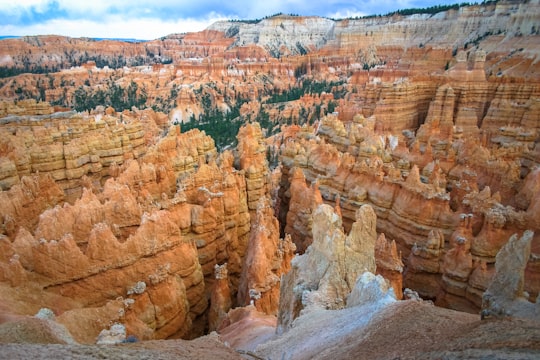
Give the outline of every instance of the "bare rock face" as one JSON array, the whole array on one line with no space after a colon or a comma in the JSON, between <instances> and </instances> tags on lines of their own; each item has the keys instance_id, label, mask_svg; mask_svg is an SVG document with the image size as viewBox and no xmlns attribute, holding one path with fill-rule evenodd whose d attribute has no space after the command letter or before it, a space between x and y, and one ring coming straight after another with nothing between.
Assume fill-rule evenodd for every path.
<instances>
[{"instance_id":1,"label":"bare rock face","mask_svg":"<svg viewBox=\"0 0 540 360\"><path fill-rule=\"evenodd\" d=\"M289 206L287 217L286 225L284 230L286 234L290 234L294 241L299 253L303 253L312 242L312 217L315 210L322 202L316 183L314 188L307 186L303 172L298 168L293 168L290 173L290 187L288 191L290 195Z\"/></svg>"},{"instance_id":2,"label":"bare rock face","mask_svg":"<svg viewBox=\"0 0 540 360\"><path fill-rule=\"evenodd\" d=\"M213 286L210 301L209 320L209 331L214 331L220 328L227 315L227 313L230 309L232 305L231 295L227 273L227 264L219 265L216 264L215 269L215 276L216 280Z\"/></svg>"},{"instance_id":3,"label":"bare rock face","mask_svg":"<svg viewBox=\"0 0 540 360\"><path fill-rule=\"evenodd\" d=\"M305 180L299 182L298 193L305 192L307 182L316 183L323 202L334 206L341 212L345 232L351 229L355 211L364 204L371 205L377 215L377 231L396 241L396 247L406 265L403 286L416 290L422 297L433 299L440 305L474 313L480 310L483 295L494 272L495 256L511 235L526 228L537 229L536 172L531 164L529 151L509 151L511 147L534 149L523 134L517 137L516 130L501 128L487 136L488 122L475 122L480 131L472 131L472 123L465 114L466 110L484 108L489 105L466 95L486 88L485 79L470 75L468 91L452 79L449 85L439 87L436 97L426 109L426 121L413 134L406 131L395 138L385 125L386 121L356 115L350 120L334 115L323 118L319 124L290 134L287 142L281 146L282 174L296 174L286 183L283 176L280 186L289 190L279 193L283 198L280 219L286 219L285 228L296 234L309 234L310 223L302 220L302 212L296 209L291 190L296 178L301 178L294 169L302 169ZM534 300L537 296L537 248L536 244L526 271L525 287ZM524 166L525 181L521 180L519 164L523 161ZM466 132L458 129L457 122L470 129ZM476 109L475 116L481 116Z\"/></svg>"},{"instance_id":4,"label":"bare rock face","mask_svg":"<svg viewBox=\"0 0 540 360\"><path fill-rule=\"evenodd\" d=\"M365 272L360 276L359 276L355 285L347 299L347 306L348 308L365 305L376 304L382 305L387 304L396 300L396 298L393 292L393 288L382 276L374 274L370 272Z\"/></svg>"},{"instance_id":5,"label":"bare rock face","mask_svg":"<svg viewBox=\"0 0 540 360\"><path fill-rule=\"evenodd\" d=\"M0 191L0 197L2 204L0 211L2 222L1 233L14 238L21 227L28 229L34 229L37 224L39 214L51 207L61 204L64 200L64 194L54 180L50 175L34 175L22 177L20 183L14 186L8 191Z\"/></svg>"},{"instance_id":6,"label":"bare rock face","mask_svg":"<svg viewBox=\"0 0 540 360\"><path fill-rule=\"evenodd\" d=\"M120 343L125 342L126 338L126 331L125 327L121 324L113 324L109 330L105 329L100 332L96 341L96 344L101 345L111 345Z\"/></svg>"},{"instance_id":7,"label":"bare rock face","mask_svg":"<svg viewBox=\"0 0 540 360\"><path fill-rule=\"evenodd\" d=\"M540 302L533 303L528 300L524 291L524 272L531 253L531 244L534 234L532 231L525 231L520 238L516 233L509 239L505 246L501 249L497 255L496 269L491 283L482 298L482 317L514 317L540 320Z\"/></svg>"},{"instance_id":8,"label":"bare rock face","mask_svg":"<svg viewBox=\"0 0 540 360\"><path fill-rule=\"evenodd\" d=\"M266 198L260 198L256 221L252 227L238 292L238 303L243 306L253 303L258 311L268 314L277 314L279 305L281 275L287 272L290 267L289 263L295 251L295 247L289 236L279 240L279 228L277 220L273 215L273 211Z\"/></svg>"},{"instance_id":9,"label":"bare rock face","mask_svg":"<svg viewBox=\"0 0 540 360\"><path fill-rule=\"evenodd\" d=\"M280 310L278 316L278 331L286 331L301 313L315 308L332 309L342 308L346 305L347 297L355 286L357 278L364 272L374 272L376 267L375 260L375 244L377 236L375 230L376 216L371 206L364 206L358 210L356 220L348 237L343 232L341 219L329 205L321 204L313 214L313 242L303 255L293 258L291 271L284 275L281 283Z\"/></svg>"},{"instance_id":10,"label":"bare rock face","mask_svg":"<svg viewBox=\"0 0 540 360\"><path fill-rule=\"evenodd\" d=\"M2 147L6 149L3 155L11 160L1 162L0 182L4 191L20 181L16 179L36 172L50 175L65 192L69 200L74 201L81 192L81 180L85 175L93 181L99 180L109 175L109 168L113 165L118 165L129 159L139 158L146 152L145 141L145 133L141 120L137 117L126 117L121 122L114 116L99 114L82 116L73 112L59 112L51 116L35 115L38 120L30 120L28 115L8 116L1 129ZM49 107L50 114L55 110ZM36 111L30 110L33 116Z\"/></svg>"},{"instance_id":11,"label":"bare rock face","mask_svg":"<svg viewBox=\"0 0 540 360\"><path fill-rule=\"evenodd\" d=\"M12 313L30 314L47 305L79 342L94 342L99 333L117 322L141 339L196 336L206 331L208 318L217 329L225 308L251 303L259 313L276 314L280 286L285 310L280 312L280 326L285 329L301 312L316 308L341 308L364 270L375 271L389 279L397 296L405 286L446 307L477 313L498 266L509 267L500 255L512 234L533 230L530 256L523 261L523 296L534 301L540 292L540 200L539 175L540 87L538 79L538 1L484 3L432 15L396 16L336 21L311 17L274 16L256 23L221 22L202 32L172 35L142 45L47 36L0 41L0 55L7 64L66 68L46 74L27 73L3 79L0 91L0 105L0 286L6 305ZM77 113L21 97L36 97L72 107L77 88L105 89L112 84L135 84L148 92L147 109L116 112L112 107ZM182 121L204 114L203 98L224 113L234 109L247 124L241 128L236 149L218 154L215 141L196 129L181 134ZM105 56L173 63L111 69L92 62L74 65L72 57ZM308 84L315 86L330 84L322 94L304 94L298 100L274 103L268 99ZM266 154L279 157L281 178L273 184ZM216 264L227 264L227 282L214 279ZM263 127L251 121L267 113L272 123ZM301 254L280 284L280 276L289 270L295 247ZM158 113L149 107L171 109L170 114ZM265 131L276 135L265 141Z\"/></svg>"},{"instance_id":12,"label":"bare rock face","mask_svg":"<svg viewBox=\"0 0 540 360\"><path fill-rule=\"evenodd\" d=\"M252 124L247 124L240 129L238 136L238 146L239 168L245 172L248 201L248 207L252 212L256 211L258 204L260 198L269 194L270 192L269 186L270 184L268 165L266 158L266 150L260 126L257 122Z\"/></svg>"},{"instance_id":13,"label":"bare rock face","mask_svg":"<svg viewBox=\"0 0 540 360\"><path fill-rule=\"evenodd\" d=\"M235 299L246 253L251 222L245 173L234 168L233 154L227 152L217 157L214 141L196 129L182 135L174 126L162 137L156 140L135 157L121 155L122 161L109 163L108 174L102 173L96 178L76 178L70 183L81 188L80 194L59 186L63 180L48 173L23 177L7 191L0 192L5 199L1 212L3 256L0 260L0 277L3 285L12 286L30 299L37 288L43 293L41 307L47 306L59 314L58 318L79 342L93 343L106 324L117 322L125 326L127 333L141 339L191 337L203 333L206 327L208 304L214 266L225 262L229 264L230 300ZM272 256L269 265L278 280L281 269L286 269L295 247L288 241L286 247L268 249ZM10 311L24 313L35 308L36 304L13 300L10 295ZM264 178L267 167L259 167L258 148L254 147L245 157L255 156L253 169ZM54 118L38 120L37 127L53 128L58 121ZM111 114L103 127L123 124ZM280 234L275 223L271 227L272 234ZM53 141L51 146L68 146ZM273 307L277 310L277 301L271 301ZM65 195L73 201L64 203ZM60 116L60 123L68 120ZM126 112L124 120L132 115ZM77 117L72 125L79 124ZM279 281L273 287L279 289Z\"/></svg>"},{"instance_id":14,"label":"bare rock face","mask_svg":"<svg viewBox=\"0 0 540 360\"><path fill-rule=\"evenodd\" d=\"M400 254L398 254L397 247L395 241L387 241L383 233L377 237L375 245L376 273L382 276L389 281L393 289L396 299L401 300L403 296L403 280L402 276L403 270L403 263Z\"/></svg>"}]
</instances>

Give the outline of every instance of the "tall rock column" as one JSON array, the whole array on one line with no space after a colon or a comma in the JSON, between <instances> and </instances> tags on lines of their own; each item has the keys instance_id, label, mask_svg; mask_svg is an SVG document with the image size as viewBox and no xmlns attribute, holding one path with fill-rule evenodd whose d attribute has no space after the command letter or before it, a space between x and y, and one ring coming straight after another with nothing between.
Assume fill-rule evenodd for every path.
<instances>
[{"instance_id":1,"label":"tall rock column","mask_svg":"<svg viewBox=\"0 0 540 360\"><path fill-rule=\"evenodd\" d=\"M243 268L238 289L238 305L248 305L252 301L258 311L268 314L277 314L279 304L280 278L283 272L290 266L286 263L292 258L295 248L290 237L279 239L279 224L273 214L273 210L267 198L263 197L259 199L255 222L252 226Z\"/></svg>"},{"instance_id":2,"label":"tall rock column","mask_svg":"<svg viewBox=\"0 0 540 360\"><path fill-rule=\"evenodd\" d=\"M535 305L526 299L524 291L524 277L525 269L531 253L531 245L534 235L532 231L526 230L520 238L517 234L512 235L506 245L497 253L495 266L496 270L491 283L483 296L482 309L482 317L506 317L506 316L540 320L540 302L537 298Z\"/></svg>"},{"instance_id":3,"label":"tall rock column","mask_svg":"<svg viewBox=\"0 0 540 360\"><path fill-rule=\"evenodd\" d=\"M219 330L221 324L226 317L228 312L232 306L231 295L227 273L227 265L226 263L222 265L215 265L215 278L216 280L211 294L209 316L208 314L209 322L209 331Z\"/></svg>"},{"instance_id":4,"label":"tall rock column","mask_svg":"<svg viewBox=\"0 0 540 360\"><path fill-rule=\"evenodd\" d=\"M238 144L237 148L239 165L240 169L245 171L248 207L252 215L256 212L259 199L263 196L269 195L270 191L269 171L268 164L266 157L266 147L264 143L261 129L259 123L248 123L239 130L238 137Z\"/></svg>"},{"instance_id":5,"label":"tall rock column","mask_svg":"<svg viewBox=\"0 0 540 360\"><path fill-rule=\"evenodd\" d=\"M395 296L399 301L402 297L403 271L403 263L400 254L398 253L396 244L394 240L390 241L386 240L384 233L381 233L377 239L375 246L375 254L377 270L376 269L377 274L381 275L389 281L394 291Z\"/></svg>"}]
</instances>

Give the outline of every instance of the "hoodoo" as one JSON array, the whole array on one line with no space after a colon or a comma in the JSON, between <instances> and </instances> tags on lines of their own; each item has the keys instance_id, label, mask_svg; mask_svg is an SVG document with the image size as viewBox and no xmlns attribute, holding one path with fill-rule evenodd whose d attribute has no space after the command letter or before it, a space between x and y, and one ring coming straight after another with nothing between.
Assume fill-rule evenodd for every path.
<instances>
[{"instance_id":1,"label":"hoodoo","mask_svg":"<svg viewBox=\"0 0 540 360\"><path fill-rule=\"evenodd\" d=\"M279 14L256 20L219 21L200 32L171 34L155 40L130 42L49 35L0 39L0 353L0 357L70 357L80 354L96 357L345 359L536 358L540 350L540 18L540 1L501 1L402 10L383 16L352 17L345 19Z\"/></svg>"}]
</instances>

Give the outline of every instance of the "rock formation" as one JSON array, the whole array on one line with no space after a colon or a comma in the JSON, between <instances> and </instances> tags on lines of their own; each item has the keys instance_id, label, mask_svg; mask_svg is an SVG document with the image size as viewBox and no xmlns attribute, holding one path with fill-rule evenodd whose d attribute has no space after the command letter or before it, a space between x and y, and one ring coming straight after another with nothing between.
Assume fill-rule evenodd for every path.
<instances>
[{"instance_id":1,"label":"rock formation","mask_svg":"<svg viewBox=\"0 0 540 360\"><path fill-rule=\"evenodd\" d=\"M71 183L82 188L80 195L58 186L64 180L48 173L23 177L7 191L1 192L6 204L2 209L3 228L5 250L1 265L3 279L24 294L34 287L47 289L41 306L47 306L61 314L58 318L80 342L93 342L102 328L98 323L75 321L79 318L99 318L103 323L120 322L126 326L127 332L141 339L176 337L190 337L204 331L208 305L206 295L211 289L203 279L211 277L214 265L228 261L232 290L230 301L235 297L246 252L250 221L246 180L243 173L234 170L232 155L225 152L216 162L214 142L196 129L182 135L173 126L166 135L138 157L130 159L121 155L122 161L109 166L109 174L102 174L91 181L76 179ZM279 261L273 263L274 272L282 271L281 259L290 259L291 249L276 249L270 251L284 251ZM48 129L58 121L42 118L35 125ZM54 301L57 296L69 299L70 304ZM71 203L63 202L65 193L76 200ZM25 306L13 304L12 311L21 311ZM273 234L280 234L275 223Z\"/></svg>"},{"instance_id":2,"label":"rock formation","mask_svg":"<svg viewBox=\"0 0 540 360\"><path fill-rule=\"evenodd\" d=\"M307 182L316 182L324 202L338 206L343 217L344 228L347 232L352 225L354 211L364 204L371 204L377 215L377 231L396 240L396 246L405 261L404 286L417 290L421 296L437 300L438 304L457 309L474 312L479 311L483 291L487 288L497 253L514 231L537 226L524 208L533 206L531 190L522 190L519 199L522 211L513 207L517 189L526 189L519 177L518 159L524 159L522 152L505 152L499 141L484 146L471 140L476 136L482 137L479 132L456 136L455 111L449 112L448 108L456 107L455 93L444 85L430 106L426 121L415 134L404 133L394 138L371 121L358 115L352 122L341 121L333 116L326 117L317 127L310 128L317 137L303 135L310 131L298 132L281 146L282 174L288 174L296 168L302 169ZM295 201L287 200L287 192L282 192L281 213L287 213L285 229L295 234L310 234L310 228L303 211L295 208ZM536 175L534 168L524 170L530 189L534 189L533 180ZM287 184L282 177L281 187L290 189L301 175L295 175ZM535 299L537 291L534 281L526 281L527 289ZM535 279L535 265L533 261L527 270L528 279ZM506 140L505 144L512 144L514 140Z\"/></svg>"},{"instance_id":3,"label":"rock formation","mask_svg":"<svg viewBox=\"0 0 540 360\"><path fill-rule=\"evenodd\" d=\"M292 268L282 279L278 320L278 332L286 331L297 317L305 310L316 308L329 309L341 309L347 304L347 297L355 286L358 277L365 272L375 272L375 248L376 236L375 229L376 217L372 208L368 205L360 208L357 212L356 220L348 236L343 233L341 219L329 205L321 204L315 211L313 215L313 242L304 254L294 258L292 264Z\"/></svg>"},{"instance_id":4,"label":"rock formation","mask_svg":"<svg viewBox=\"0 0 540 360\"><path fill-rule=\"evenodd\" d=\"M516 234L512 235L505 245L497 255L496 269L492 281L483 296L482 309L482 317L515 317L540 319L540 302L533 303L527 299L527 295L524 290L524 272L531 253L531 244L534 234L530 231L525 231L521 237Z\"/></svg>"},{"instance_id":5,"label":"rock formation","mask_svg":"<svg viewBox=\"0 0 540 360\"><path fill-rule=\"evenodd\" d=\"M263 313L276 315L279 307L280 276L290 270L290 262L295 250L295 246L291 241L291 237L287 236L283 239L279 239L279 232L278 221L273 215L273 210L269 205L267 199L263 197L259 201L256 220L252 227L238 290L238 305L254 304L257 310Z\"/></svg>"},{"instance_id":6,"label":"rock formation","mask_svg":"<svg viewBox=\"0 0 540 360\"><path fill-rule=\"evenodd\" d=\"M229 310L231 309L232 303L227 273L227 263L215 266L215 276L216 280L213 286L210 300L209 321L209 331L214 331L220 328Z\"/></svg>"},{"instance_id":7,"label":"rock formation","mask_svg":"<svg viewBox=\"0 0 540 360\"><path fill-rule=\"evenodd\" d=\"M440 12L336 20L278 14L255 22L221 21L202 32L170 35L144 44L39 36L0 40L0 56L6 75L0 83L0 280L6 316L28 316L47 306L77 342L94 343L101 332L118 323L139 340L195 337L215 328L253 352L257 350L239 337L250 323L265 327L258 335L268 340L277 312L280 331L310 323L318 315L331 319L328 309L352 311L361 303L401 296L404 287L441 306L478 314L483 305L486 317L536 315L540 288L540 101L538 24L540 9L539 1L497 1ZM41 321L23 320L26 327L46 328ZM426 312L451 318L453 313L429 308ZM420 305L395 305L415 312ZM463 325L472 319L460 313ZM515 249L520 257L504 256Z\"/></svg>"},{"instance_id":8,"label":"rock formation","mask_svg":"<svg viewBox=\"0 0 540 360\"><path fill-rule=\"evenodd\" d=\"M382 232L377 238L375 246L376 273L382 276L389 281L393 289L396 299L401 300L403 291L403 281L402 277L403 269L403 263L400 254L398 254L397 247L395 241L388 242Z\"/></svg>"}]
</instances>

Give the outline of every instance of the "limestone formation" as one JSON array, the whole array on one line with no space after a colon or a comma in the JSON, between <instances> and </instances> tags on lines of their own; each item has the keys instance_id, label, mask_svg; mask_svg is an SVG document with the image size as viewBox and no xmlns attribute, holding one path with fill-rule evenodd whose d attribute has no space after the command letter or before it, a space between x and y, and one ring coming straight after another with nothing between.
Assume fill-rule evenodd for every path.
<instances>
[{"instance_id":1,"label":"limestone formation","mask_svg":"<svg viewBox=\"0 0 540 360\"><path fill-rule=\"evenodd\" d=\"M219 330L226 316L232 305L232 302L228 280L227 271L227 263L220 265L216 264L215 269L215 276L216 280L213 286L210 300L209 321L209 331Z\"/></svg>"},{"instance_id":2,"label":"limestone formation","mask_svg":"<svg viewBox=\"0 0 540 360\"><path fill-rule=\"evenodd\" d=\"M367 205L362 207L358 210L356 220L348 236L343 233L341 218L334 211L329 205L321 204L315 211L313 215L313 241L304 254L293 258L291 271L284 275L281 283L280 306L278 317L278 332L286 331L300 314L317 308L330 309L340 309L347 305L347 297L355 286L358 277L365 272L374 272L376 267L375 260L375 248L376 236L375 227L376 217L372 208Z\"/></svg>"},{"instance_id":3,"label":"limestone formation","mask_svg":"<svg viewBox=\"0 0 540 360\"><path fill-rule=\"evenodd\" d=\"M512 235L505 246L497 253L496 271L491 283L483 296L482 303L482 317L515 317L540 319L540 302L533 303L527 299L527 296L524 291L524 272L526 265L531 253L531 244L534 234L532 231L525 231L519 238L517 234Z\"/></svg>"},{"instance_id":4,"label":"limestone formation","mask_svg":"<svg viewBox=\"0 0 540 360\"><path fill-rule=\"evenodd\" d=\"M406 287L438 305L478 314L486 291L486 315L535 313L540 291L540 187L540 100L538 24L540 9L538 1L502 1L462 6L433 14L402 15L335 20L306 16L274 15L255 22L220 21L204 31L169 35L153 41L132 43L57 36L33 36L0 40L0 58L6 75L0 83L0 289L7 316L32 315L46 306L79 342L94 343L100 332L119 322L140 340L194 337L232 323L241 332L254 319L264 319L266 337L272 322L261 314L279 314L279 328L285 331L300 314L345 307L355 287L389 290L380 278L359 280L367 271L384 275L398 298ZM503 254L521 246L511 235L524 233L531 252L512 264ZM502 269L520 267L515 286L500 286ZM227 279L215 279L216 266L227 263ZM230 307L249 306L235 314L224 315ZM32 320L23 326L43 326Z\"/></svg>"}]
</instances>

